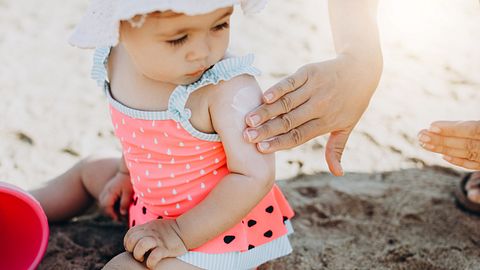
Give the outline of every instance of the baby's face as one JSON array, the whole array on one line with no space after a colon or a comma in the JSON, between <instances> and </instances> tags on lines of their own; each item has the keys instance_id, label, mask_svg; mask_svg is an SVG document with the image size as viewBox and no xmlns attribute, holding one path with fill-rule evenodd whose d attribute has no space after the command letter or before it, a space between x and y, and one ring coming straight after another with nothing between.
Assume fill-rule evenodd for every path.
<instances>
[{"instance_id":1,"label":"baby's face","mask_svg":"<svg viewBox=\"0 0 480 270\"><path fill-rule=\"evenodd\" d=\"M175 84L189 84L199 79L205 70L223 58L229 43L229 32L230 16L233 11L233 7L229 7L216 10L207 14L195 16L189 16L168 11L159 13L152 13L147 16L143 25L138 28L132 27L129 22L121 21L120 39L131 58L137 70L145 76L154 80Z\"/></svg>"}]
</instances>

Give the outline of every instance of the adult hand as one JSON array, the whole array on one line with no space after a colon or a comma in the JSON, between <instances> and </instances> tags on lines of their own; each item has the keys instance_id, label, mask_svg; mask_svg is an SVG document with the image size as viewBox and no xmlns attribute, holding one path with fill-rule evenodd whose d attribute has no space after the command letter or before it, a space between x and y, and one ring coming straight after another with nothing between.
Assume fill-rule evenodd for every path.
<instances>
[{"instance_id":1,"label":"adult hand","mask_svg":"<svg viewBox=\"0 0 480 270\"><path fill-rule=\"evenodd\" d=\"M325 156L330 170L333 174L338 176L344 174L340 163L342 154L350 134L367 107L377 85L382 71L382 62L364 61L347 54L343 54L332 60L303 66L295 73L273 86L264 93L264 104L247 115L246 122L248 126L243 135L248 142L257 143L258 150L265 153L269 153L284 149L292 148L323 134L330 133L326 148Z\"/></svg>"},{"instance_id":2,"label":"adult hand","mask_svg":"<svg viewBox=\"0 0 480 270\"><path fill-rule=\"evenodd\" d=\"M429 151L442 154L444 159L450 163L467 169L480 170L480 121L439 121L437 122L433 122L428 130L421 130L418 136L419 139L423 148Z\"/></svg>"}]
</instances>

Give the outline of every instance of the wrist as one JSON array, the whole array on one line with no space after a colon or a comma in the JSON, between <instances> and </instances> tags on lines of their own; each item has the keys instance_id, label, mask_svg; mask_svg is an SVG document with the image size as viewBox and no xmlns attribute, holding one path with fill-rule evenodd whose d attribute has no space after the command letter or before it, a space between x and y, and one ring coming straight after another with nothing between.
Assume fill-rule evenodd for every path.
<instances>
[{"instance_id":1,"label":"wrist","mask_svg":"<svg viewBox=\"0 0 480 270\"><path fill-rule=\"evenodd\" d=\"M183 216L181 216L176 219L173 220L174 222L173 226L172 226L178 237L179 237L183 244L186 249L188 250L192 249L191 245L188 245L191 243L187 243L184 239L186 239L182 230L182 222L181 217Z\"/></svg>"},{"instance_id":2,"label":"wrist","mask_svg":"<svg viewBox=\"0 0 480 270\"><path fill-rule=\"evenodd\" d=\"M341 59L345 63L351 66L351 65L364 67L368 67L368 69L373 69L373 71L381 72L383 68L383 56L382 52L380 48L360 48L356 47L358 48L347 49L337 53L337 59Z\"/></svg>"},{"instance_id":3,"label":"wrist","mask_svg":"<svg viewBox=\"0 0 480 270\"><path fill-rule=\"evenodd\" d=\"M130 175L128 168L126 165L123 155L122 157L119 161L118 165L117 170L118 173L126 175Z\"/></svg>"},{"instance_id":4,"label":"wrist","mask_svg":"<svg viewBox=\"0 0 480 270\"><path fill-rule=\"evenodd\" d=\"M369 89L373 91L377 88L379 82L383 71L383 58L381 52L378 52L370 54L366 53L364 54L357 52L350 52L337 55L336 60L340 63L339 65L340 69L344 70L348 70L348 73L351 78L357 78L359 82L363 82L362 84L364 88ZM372 55L377 54L379 55Z\"/></svg>"}]
</instances>

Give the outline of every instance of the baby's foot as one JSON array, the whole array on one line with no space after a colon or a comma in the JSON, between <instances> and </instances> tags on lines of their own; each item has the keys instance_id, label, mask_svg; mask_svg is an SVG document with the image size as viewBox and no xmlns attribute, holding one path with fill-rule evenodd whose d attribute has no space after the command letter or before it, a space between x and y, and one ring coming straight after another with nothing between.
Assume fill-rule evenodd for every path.
<instances>
[{"instance_id":1,"label":"baby's foot","mask_svg":"<svg viewBox=\"0 0 480 270\"><path fill-rule=\"evenodd\" d=\"M465 189L467 193L467 196L470 201L474 203L479 203L480 205L480 172L474 172L467 181L465 185Z\"/></svg>"}]
</instances>

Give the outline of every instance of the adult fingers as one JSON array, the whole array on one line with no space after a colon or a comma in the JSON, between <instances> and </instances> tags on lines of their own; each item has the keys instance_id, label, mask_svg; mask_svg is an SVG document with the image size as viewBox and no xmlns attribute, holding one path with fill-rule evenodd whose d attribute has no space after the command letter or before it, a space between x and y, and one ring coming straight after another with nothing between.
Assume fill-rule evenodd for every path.
<instances>
[{"instance_id":1,"label":"adult fingers","mask_svg":"<svg viewBox=\"0 0 480 270\"><path fill-rule=\"evenodd\" d=\"M475 170L480 170L480 162L471 161L466 159L459 158L447 156L444 156L443 159L452 164L455 165L468 169Z\"/></svg>"},{"instance_id":2,"label":"adult fingers","mask_svg":"<svg viewBox=\"0 0 480 270\"><path fill-rule=\"evenodd\" d=\"M445 136L465 138L476 139L480 139L480 121L436 121L431 124L429 131L440 134Z\"/></svg>"},{"instance_id":3,"label":"adult fingers","mask_svg":"<svg viewBox=\"0 0 480 270\"><path fill-rule=\"evenodd\" d=\"M305 84L308 79L308 73L306 68L301 68L293 74L285 78L268 89L264 94L264 99L266 103L273 103L281 97L290 92L294 91L298 88Z\"/></svg>"},{"instance_id":4,"label":"adult fingers","mask_svg":"<svg viewBox=\"0 0 480 270\"><path fill-rule=\"evenodd\" d=\"M125 188L122 193L121 199L120 202L120 214L125 216L127 214L130 204L132 200L133 191L129 189L125 190Z\"/></svg>"},{"instance_id":5,"label":"adult fingers","mask_svg":"<svg viewBox=\"0 0 480 270\"><path fill-rule=\"evenodd\" d=\"M476 161L476 160L480 159L480 140L471 139L467 138L449 137L443 136L429 132L425 131L421 131L419 135L419 139L422 143L426 144L426 149L434 152L439 152L445 149L452 148L464 150L463 154L455 152L462 155L457 157L459 157L468 159ZM428 149L432 148L433 150ZM450 155L446 153L444 154Z\"/></svg>"},{"instance_id":6,"label":"adult fingers","mask_svg":"<svg viewBox=\"0 0 480 270\"><path fill-rule=\"evenodd\" d=\"M164 247L157 247L156 248L152 250L150 254L148 256L146 264L148 269L154 269L157 264L163 259L167 257L167 253Z\"/></svg>"},{"instance_id":7,"label":"adult fingers","mask_svg":"<svg viewBox=\"0 0 480 270\"><path fill-rule=\"evenodd\" d=\"M263 141L257 144L257 148L260 152L265 153L271 153L276 151L285 149L289 149L302 144L315 137L326 133L328 130L328 126L324 125L323 121L319 119L314 119L303 124L297 127L292 129L286 133L273 138L267 141Z\"/></svg>"},{"instance_id":8,"label":"adult fingers","mask_svg":"<svg viewBox=\"0 0 480 270\"><path fill-rule=\"evenodd\" d=\"M295 93L297 89L304 85L307 80L307 74L306 69L300 69L294 74L282 80L266 91L263 96L266 104L260 106L251 112L246 117L246 124L251 127L254 127L282 113L287 112L304 102L307 98L305 97L306 93L302 93L307 91L299 91L300 93ZM292 95L286 95L291 92ZM268 106L273 105L274 102L274 106Z\"/></svg>"},{"instance_id":9,"label":"adult fingers","mask_svg":"<svg viewBox=\"0 0 480 270\"><path fill-rule=\"evenodd\" d=\"M248 114L247 118L247 125L251 127L257 127L262 124L269 120L278 116L289 112L308 101L310 97L309 92L302 87L295 91L284 95L274 102L270 104L263 104L257 108L252 112Z\"/></svg>"},{"instance_id":10,"label":"adult fingers","mask_svg":"<svg viewBox=\"0 0 480 270\"><path fill-rule=\"evenodd\" d=\"M294 109L288 113L283 114L275 118L268 121L260 126L256 128L248 128L245 130L243 135L246 140L250 142L255 143L286 133L292 129L297 127L302 124L311 120L312 120L313 116L311 115L313 105L307 102L300 106ZM270 105L275 107L275 104Z\"/></svg>"},{"instance_id":11,"label":"adult fingers","mask_svg":"<svg viewBox=\"0 0 480 270\"><path fill-rule=\"evenodd\" d=\"M480 162L480 156L478 151L468 151L465 149L460 149L448 147L440 145L436 145L425 143L420 144L423 148L432 152L439 153L448 156L466 159L468 160Z\"/></svg>"},{"instance_id":12,"label":"adult fingers","mask_svg":"<svg viewBox=\"0 0 480 270\"><path fill-rule=\"evenodd\" d=\"M157 243L155 239L151 237L142 237L137 243L134 248L133 253L134 258L138 261L142 262L144 261L144 257L147 252L156 247L157 247Z\"/></svg>"},{"instance_id":13,"label":"adult fingers","mask_svg":"<svg viewBox=\"0 0 480 270\"><path fill-rule=\"evenodd\" d=\"M342 155L350 134L351 133L351 129L342 131L332 132L327 142L325 155L328 166L333 175L338 176L343 176L343 169L341 165L341 161Z\"/></svg>"}]
</instances>

